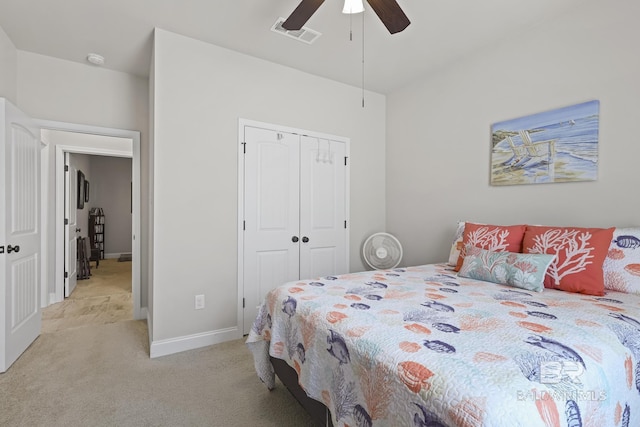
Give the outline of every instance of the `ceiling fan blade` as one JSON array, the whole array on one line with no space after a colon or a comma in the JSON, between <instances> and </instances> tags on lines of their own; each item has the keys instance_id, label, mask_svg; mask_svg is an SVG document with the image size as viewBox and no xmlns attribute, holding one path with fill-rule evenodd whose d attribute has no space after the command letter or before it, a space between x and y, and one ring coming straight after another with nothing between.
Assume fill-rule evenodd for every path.
<instances>
[{"instance_id":1,"label":"ceiling fan blade","mask_svg":"<svg viewBox=\"0 0 640 427\"><path fill-rule=\"evenodd\" d=\"M403 31L410 23L410 21L401 8L395 0L366 0L392 35L393 34Z\"/></svg>"},{"instance_id":2,"label":"ceiling fan blade","mask_svg":"<svg viewBox=\"0 0 640 427\"><path fill-rule=\"evenodd\" d=\"M282 27L288 30L300 30L304 25L322 4L325 0L302 0L300 4L297 7L282 25Z\"/></svg>"}]
</instances>

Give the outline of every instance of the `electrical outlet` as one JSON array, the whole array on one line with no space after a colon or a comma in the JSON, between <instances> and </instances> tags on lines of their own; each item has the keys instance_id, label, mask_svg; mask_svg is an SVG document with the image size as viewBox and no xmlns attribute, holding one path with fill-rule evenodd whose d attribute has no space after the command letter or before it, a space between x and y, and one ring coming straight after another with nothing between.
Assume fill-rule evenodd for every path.
<instances>
[{"instance_id":1,"label":"electrical outlet","mask_svg":"<svg viewBox=\"0 0 640 427\"><path fill-rule=\"evenodd\" d=\"M203 295L196 295L195 298L195 309L197 310L206 308L205 307L205 296Z\"/></svg>"}]
</instances>

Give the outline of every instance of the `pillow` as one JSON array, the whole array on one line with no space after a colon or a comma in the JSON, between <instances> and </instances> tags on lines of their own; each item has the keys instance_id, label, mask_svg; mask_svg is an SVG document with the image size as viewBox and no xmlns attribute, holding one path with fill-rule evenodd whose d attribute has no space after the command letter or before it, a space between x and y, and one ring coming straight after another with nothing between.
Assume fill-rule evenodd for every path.
<instances>
[{"instance_id":1,"label":"pillow","mask_svg":"<svg viewBox=\"0 0 640 427\"><path fill-rule=\"evenodd\" d=\"M481 224L466 222L463 235L463 246L454 270L459 271L464 259L465 245L469 245L492 251L498 251L521 252L522 246L522 241L526 226L522 225L505 226Z\"/></svg>"},{"instance_id":2,"label":"pillow","mask_svg":"<svg viewBox=\"0 0 640 427\"><path fill-rule=\"evenodd\" d=\"M449 266L456 266L460 253L463 243L462 243L465 224L466 223L462 221L458 221L457 228L455 233L450 251L448 262Z\"/></svg>"},{"instance_id":3,"label":"pillow","mask_svg":"<svg viewBox=\"0 0 640 427\"><path fill-rule=\"evenodd\" d=\"M594 295L604 296L603 263L610 245L614 228L605 229L597 228L581 228L559 227L527 226L523 242L523 253L546 253L556 255L547 272L544 284L547 288L559 289L564 291Z\"/></svg>"},{"instance_id":4,"label":"pillow","mask_svg":"<svg viewBox=\"0 0 640 427\"><path fill-rule=\"evenodd\" d=\"M554 255L548 254L525 254L502 251L494 252L468 245L464 248L466 253L463 263L459 272L459 276L501 284L537 292L543 292L545 275L548 268L554 259Z\"/></svg>"},{"instance_id":5,"label":"pillow","mask_svg":"<svg viewBox=\"0 0 640 427\"><path fill-rule=\"evenodd\" d=\"M615 228L610 246L606 257L603 264L604 288L610 290L631 293L640 294L640 227L632 228Z\"/></svg>"}]
</instances>

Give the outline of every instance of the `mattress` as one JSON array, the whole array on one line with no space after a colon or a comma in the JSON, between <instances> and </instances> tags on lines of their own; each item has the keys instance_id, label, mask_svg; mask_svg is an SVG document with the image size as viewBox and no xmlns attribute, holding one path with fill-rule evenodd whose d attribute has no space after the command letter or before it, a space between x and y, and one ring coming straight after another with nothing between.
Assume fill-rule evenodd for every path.
<instances>
[{"instance_id":1,"label":"mattress","mask_svg":"<svg viewBox=\"0 0 640 427\"><path fill-rule=\"evenodd\" d=\"M269 355L282 360L298 372L299 383L309 397L327 405L335 426L640 426L640 317L640 296L616 292L599 297L546 289L540 293L459 277L444 263L384 271L373 271L287 283L270 292L261 307L247 340L247 345L253 354L257 373L268 388L276 386Z\"/></svg>"}]
</instances>

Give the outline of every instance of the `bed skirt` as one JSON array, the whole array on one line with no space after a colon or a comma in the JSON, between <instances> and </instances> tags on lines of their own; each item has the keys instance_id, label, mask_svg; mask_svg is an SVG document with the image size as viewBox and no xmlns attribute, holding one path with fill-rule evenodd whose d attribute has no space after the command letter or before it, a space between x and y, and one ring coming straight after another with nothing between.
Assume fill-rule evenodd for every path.
<instances>
[{"instance_id":1,"label":"bed skirt","mask_svg":"<svg viewBox=\"0 0 640 427\"><path fill-rule=\"evenodd\" d=\"M296 371L283 360L272 357L269 358L277 376L290 392L312 417L316 426L329 427L333 427L333 425L329 410L325 405L318 401L309 397L299 385Z\"/></svg>"}]
</instances>

